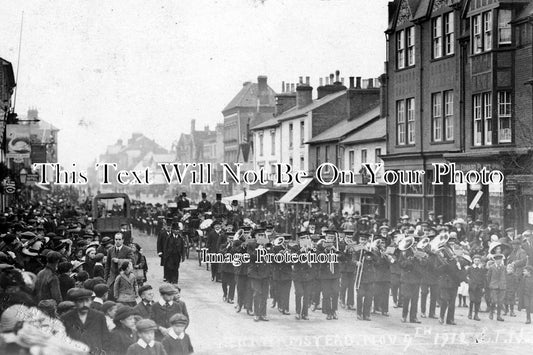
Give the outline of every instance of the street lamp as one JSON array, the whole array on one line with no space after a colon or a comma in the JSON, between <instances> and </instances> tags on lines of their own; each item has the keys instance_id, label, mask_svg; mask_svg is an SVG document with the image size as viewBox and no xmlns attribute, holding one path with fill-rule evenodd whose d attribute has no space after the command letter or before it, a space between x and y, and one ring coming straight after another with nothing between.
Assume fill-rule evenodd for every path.
<instances>
[{"instance_id":1,"label":"street lamp","mask_svg":"<svg viewBox=\"0 0 533 355\"><path fill-rule=\"evenodd\" d=\"M21 184L25 185L27 180L28 173L26 169L24 168L23 167L20 171L19 175Z\"/></svg>"}]
</instances>

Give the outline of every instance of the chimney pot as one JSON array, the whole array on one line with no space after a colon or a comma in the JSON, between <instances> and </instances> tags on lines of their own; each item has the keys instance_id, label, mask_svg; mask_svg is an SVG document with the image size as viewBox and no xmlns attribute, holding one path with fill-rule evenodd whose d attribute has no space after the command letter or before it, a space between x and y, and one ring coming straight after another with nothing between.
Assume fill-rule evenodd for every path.
<instances>
[{"instance_id":1,"label":"chimney pot","mask_svg":"<svg viewBox=\"0 0 533 355\"><path fill-rule=\"evenodd\" d=\"M295 84L293 83L291 83L291 92L295 92Z\"/></svg>"},{"instance_id":2,"label":"chimney pot","mask_svg":"<svg viewBox=\"0 0 533 355\"><path fill-rule=\"evenodd\" d=\"M350 89L354 88L354 79L356 79L352 76L350 77L349 78L349 87Z\"/></svg>"},{"instance_id":3,"label":"chimney pot","mask_svg":"<svg viewBox=\"0 0 533 355\"><path fill-rule=\"evenodd\" d=\"M336 77L336 82L339 82L340 71L338 70L337 69L335 73Z\"/></svg>"},{"instance_id":4,"label":"chimney pot","mask_svg":"<svg viewBox=\"0 0 533 355\"><path fill-rule=\"evenodd\" d=\"M344 77L342 77L341 80L341 84L344 85Z\"/></svg>"},{"instance_id":5,"label":"chimney pot","mask_svg":"<svg viewBox=\"0 0 533 355\"><path fill-rule=\"evenodd\" d=\"M329 78L330 80L330 84L333 85L334 81L334 74L330 74Z\"/></svg>"},{"instance_id":6,"label":"chimney pot","mask_svg":"<svg viewBox=\"0 0 533 355\"><path fill-rule=\"evenodd\" d=\"M325 77L325 85L329 85L329 77Z\"/></svg>"},{"instance_id":7,"label":"chimney pot","mask_svg":"<svg viewBox=\"0 0 533 355\"><path fill-rule=\"evenodd\" d=\"M303 78L301 75L299 78L299 84L303 84Z\"/></svg>"},{"instance_id":8,"label":"chimney pot","mask_svg":"<svg viewBox=\"0 0 533 355\"><path fill-rule=\"evenodd\" d=\"M191 132L192 134L195 130L195 119L191 119Z\"/></svg>"},{"instance_id":9,"label":"chimney pot","mask_svg":"<svg viewBox=\"0 0 533 355\"><path fill-rule=\"evenodd\" d=\"M356 77L356 89L361 89L361 77Z\"/></svg>"},{"instance_id":10,"label":"chimney pot","mask_svg":"<svg viewBox=\"0 0 533 355\"><path fill-rule=\"evenodd\" d=\"M286 82L282 81L282 93L285 92L285 83Z\"/></svg>"},{"instance_id":11,"label":"chimney pot","mask_svg":"<svg viewBox=\"0 0 533 355\"><path fill-rule=\"evenodd\" d=\"M373 79L371 78L368 79L368 84L367 88L369 89L373 88Z\"/></svg>"},{"instance_id":12,"label":"chimney pot","mask_svg":"<svg viewBox=\"0 0 533 355\"><path fill-rule=\"evenodd\" d=\"M286 83L285 86L285 92L290 92L290 83Z\"/></svg>"},{"instance_id":13,"label":"chimney pot","mask_svg":"<svg viewBox=\"0 0 533 355\"><path fill-rule=\"evenodd\" d=\"M306 76L306 85L308 85L309 87L310 83L310 77L308 76Z\"/></svg>"},{"instance_id":14,"label":"chimney pot","mask_svg":"<svg viewBox=\"0 0 533 355\"><path fill-rule=\"evenodd\" d=\"M320 77L319 80L319 86L323 86L323 78Z\"/></svg>"}]
</instances>

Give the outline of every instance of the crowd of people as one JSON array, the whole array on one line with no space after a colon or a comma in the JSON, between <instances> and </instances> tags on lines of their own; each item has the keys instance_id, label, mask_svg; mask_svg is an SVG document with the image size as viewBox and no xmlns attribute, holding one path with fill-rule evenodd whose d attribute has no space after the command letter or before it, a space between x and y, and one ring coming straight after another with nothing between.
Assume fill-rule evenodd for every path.
<instances>
[{"instance_id":1,"label":"crowd of people","mask_svg":"<svg viewBox=\"0 0 533 355\"><path fill-rule=\"evenodd\" d=\"M516 317L516 310L525 310L526 323L530 325L533 294L533 235L529 229L517 235L513 228L501 229L497 223L458 218L449 222L429 211L427 221L414 221L406 214L392 227L387 220L368 215L327 214L317 209L304 209L299 212L301 218L293 234L283 233L284 228L275 215L265 213L260 221L250 219L255 216L241 210L237 201L233 201L230 209L214 208L222 202L219 194L215 203L207 209L200 209L200 222L211 221L201 232L205 237L205 248L211 253L234 254L248 252L252 257L251 262L236 266L230 263L211 264L211 279L221 283L224 302L233 304L237 313L243 309L257 321L267 321L266 304L270 295L273 307L284 315L290 315L289 296L294 284L296 320L308 320L308 308L313 311L322 310L328 320L338 319L338 306L355 311L359 320L370 321L372 314L388 317L391 294L393 307L402 309L401 322L421 323L420 317L437 319L442 324L455 325L455 307L468 307L468 319L479 322L481 312L488 312L488 318L503 322L505 316ZM316 264L260 263L253 259L259 247L275 253L305 253L309 251L336 253L340 262L333 264ZM486 306L482 311L482 301Z\"/></svg>"},{"instance_id":2,"label":"crowd of people","mask_svg":"<svg viewBox=\"0 0 533 355\"><path fill-rule=\"evenodd\" d=\"M95 229L88 201L80 204L75 193L68 189L56 189L45 201L9 208L0 220L0 353L28 353L37 346L45 353L66 354L187 354L194 351L186 331L190 319L185 303L180 300L179 269L194 243L198 251L227 254L248 253L251 257L251 263L207 263L211 281L221 283L222 301L234 305L235 313L245 312L257 322L267 321L268 298L272 300L271 307L288 316L294 308L295 320L309 320L309 312L322 311L328 320L339 319L338 308L354 311L358 320L369 321L372 315L388 317L390 306L402 309L401 322L421 323L420 318L435 318L442 324L455 325L455 307L468 307L468 319L479 322L486 311L490 320L503 321L524 309L527 324L531 323L531 310L533 306L533 234L529 229L518 235L514 229L501 230L496 223L457 219L447 222L430 212L426 221L413 221L405 214L396 225L390 225L388 220L369 215L327 214L318 209L302 209L296 222L290 221L294 233L283 233L288 229L280 220L282 214L243 211L236 200L228 208L218 193L213 204L205 196L192 208L185 194L181 194L174 205L153 205L133 201L133 223L144 232L157 237L157 252L163 267L164 284L158 289L159 299L154 301L154 290L147 279L147 262L140 246L120 232L104 237ZM301 254L310 252L336 254L338 262L318 263L259 262L256 257L259 248L275 253ZM295 305L290 304L291 288L294 292ZM290 211L285 211L282 218L290 217Z\"/></svg>"},{"instance_id":3,"label":"crowd of people","mask_svg":"<svg viewBox=\"0 0 533 355\"><path fill-rule=\"evenodd\" d=\"M154 303L154 290L147 280L147 262L140 246L125 238L125 233L117 232L110 236L103 236L95 229L90 210L91 202L79 203L75 189L56 189L44 201L25 204L18 204L8 209L0 219L0 353L5 354L158 354L188 354L194 352L190 339L185 331L189 323L189 316L185 303L180 300L180 290L176 284L166 283L159 287L159 299Z\"/></svg>"}]
</instances>

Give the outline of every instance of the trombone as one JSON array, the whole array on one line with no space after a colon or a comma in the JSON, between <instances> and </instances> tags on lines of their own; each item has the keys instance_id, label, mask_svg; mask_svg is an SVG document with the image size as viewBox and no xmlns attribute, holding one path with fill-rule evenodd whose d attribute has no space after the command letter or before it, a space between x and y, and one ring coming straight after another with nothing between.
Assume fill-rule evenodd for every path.
<instances>
[{"instance_id":1,"label":"trombone","mask_svg":"<svg viewBox=\"0 0 533 355\"><path fill-rule=\"evenodd\" d=\"M363 274L365 261L364 252L370 250L370 245L371 245L373 241L374 235L372 235L370 239L366 244L361 246L359 250L360 250L360 252L356 274L355 280L356 286L356 290L359 290L362 277Z\"/></svg>"}]
</instances>

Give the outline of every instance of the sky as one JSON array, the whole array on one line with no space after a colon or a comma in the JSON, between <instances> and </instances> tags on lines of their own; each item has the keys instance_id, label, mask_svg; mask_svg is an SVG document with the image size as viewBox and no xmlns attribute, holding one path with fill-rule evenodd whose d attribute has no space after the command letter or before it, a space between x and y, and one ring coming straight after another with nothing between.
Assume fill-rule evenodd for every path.
<instances>
[{"instance_id":1,"label":"sky","mask_svg":"<svg viewBox=\"0 0 533 355\"><path fill-rule=\"evenodd\" d=\"M40 118L59 128L58 153L60 162L65 165L87 166L119 138L126 140L134 132L141 132L167 149L184 133L190 133L190 120L195 118L197 130L223 122L222 109L238 92L245 81L257 81L257 75L268 75L268 84L277 92L281 92L281 81L297 83L300 76L311 78L311 85L316 89L319 79L339 69L347 84L349 76L376 77L383 73L385 57L385 30L387 26L387 0L166 0L140 1L136 0L92 1L67 0L19 1L0 0L0 57L11 62L18 73L16 107L19 116L24 116L30 107L38 108ZM21 55L18 62L19 38L23 15Z\"/></svg>"}]
</instances>

